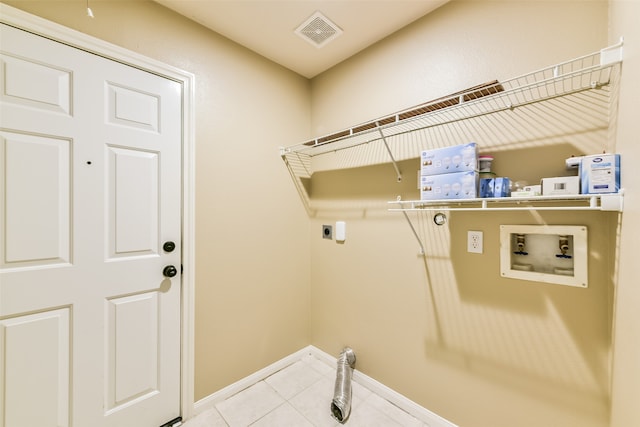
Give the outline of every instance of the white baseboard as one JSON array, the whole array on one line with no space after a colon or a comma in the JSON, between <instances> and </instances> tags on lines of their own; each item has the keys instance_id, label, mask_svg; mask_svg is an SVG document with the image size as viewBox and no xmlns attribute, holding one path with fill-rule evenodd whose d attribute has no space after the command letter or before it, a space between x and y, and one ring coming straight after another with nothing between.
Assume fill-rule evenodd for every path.
<instances>
[{"instance_id":1,"label":"white baseboard","mask_svg":"<svg viewBox=\"0 0 640 427\"><path fill-rule=\"evenodd\" d=\"M194 406L194 413L198 414L224 400L279 371L308 355L312 356L332 367L336 366L336 358L314 346L310 345L226 387L196 402ZM354 373L353 380L383 398L425 423L430 427L457 427L456 425L412 401L404 396L361 372L356 369Z\"/></svg>"},{"instance_id":2,"label":"white baseboard","mask_svg":"<svg viewBox=\"0 0 640 427\"><path fill-rule=\"evenodd\" d=\"M311 345L281 359L262 369L198 401L194 405L194 415L198 414L220 402L257 383L301 359L304 356L310 354Z\"/></svg>"}]
</instances>

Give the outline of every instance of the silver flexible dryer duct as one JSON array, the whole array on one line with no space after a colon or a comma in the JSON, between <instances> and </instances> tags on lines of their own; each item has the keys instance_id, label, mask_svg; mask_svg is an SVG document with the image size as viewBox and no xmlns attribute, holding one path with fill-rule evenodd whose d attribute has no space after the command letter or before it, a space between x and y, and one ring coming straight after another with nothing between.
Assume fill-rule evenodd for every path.
<instances>
[{"instance_id":1,"label":"silver flexible dryer duct","mask_svg":"<svg viewBox=\"0 0 640 427\"><path fill-rule=\"evenodd\" d=\"M331 410L333 417L337 419L340 423L345 423L350 414L351 408L352 392L351 383L353 372L355 366L356 358L354 351L350 347L345 347L342 351L337 361L337 374L334 389L334 396L331 405Z\"/></svg>"}]
</instances>

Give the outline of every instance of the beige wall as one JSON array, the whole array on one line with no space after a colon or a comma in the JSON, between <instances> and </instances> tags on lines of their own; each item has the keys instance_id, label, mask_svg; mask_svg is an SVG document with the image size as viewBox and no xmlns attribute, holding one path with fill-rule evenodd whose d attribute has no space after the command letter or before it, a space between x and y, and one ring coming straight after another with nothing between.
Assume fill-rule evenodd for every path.
<instances>
[{"instance_id":1,"label":"beige wall","mask_svg":"<svg viewBox=\"0 0 640 427\"><path fill-rule=\"evenodd\" d=\"M523 427L527 426L602 427L609 425L613 307L618 215L610 213L451 213L446 227L433 226L430 215L411 215L426 246L426 262L417 256L418 246L402 215L387 213L384 203L399 194L406 199L418 197L413 176L419 164L402 163L407 181L398 185L390 165L319 173L312 178L311 191L317 210L311 221L312 269L312 344L334 355L345 345L353 346L358 356L358 369L460 426ZM608 2L602 1L453 1L403 30L312 80L312 132L322 135L493 79L502 80L598 50L608 44ZM499 224L585 224L589 231L589 289L583 289L501 278L499 270ZM535 140L525 147L496 152L495 171L517 179L565 174L563 159L580 149L576 135L562 135L552 147ZM340 245L320 238L320 225L346 219L348 240ZM482 255L466 253L466 231L483 230L485 249ZM473 138L485 149L494 143L466 129L466 137Z\"/></svg>"},{"instance_id":2,"label":"beige wall","mask_svg":"<svg viewBox=\"0 0 640 427\"><path fill-rule=\"evenodd\" d=\"M195 24L152 2L142 1L91 1L95 19L86 18L85 1L5 1L10 5L188 71L195 74L196 144L196 325L196 399L202 398L309 344L309 247L308 218L279 155L279 146L292 144L309 137L309 85L308 81Z\"/></svg>"},{"instance_id":3,"label":"beige wall","mask_svg":"<svg viewBox=\"0 0 640 427\"><path fill-rule=\"evenodd\" d=\"M640 134L640 122L638 118L638 101L640 97L640 29L638 25L638 16L640 16L640 2L633 0L613 0L610 6L610 37L613 42L624 36L625 44L622 85L621 90L617 148L624 155L625 165L622 177L626 191L624 219L621 231L619 258L619 269L616 293L613 371L612 408L611 427L623 427L640 425L640 409L638 403L640 392L640 290L638 279L637 239L640 234L640 175L637 168L633 167L632 161L640 155L640 146L637 139Z\"/></svg>"},{"instance_id":4,"label":"beige wall","mask_svg":"<svg viewBox=\"0 0 640 427\"><path fill-rule=\"evenodd\" d=\"M312 132L314 136L326 134L440 97L474 85L497 79L512 78L598 49L607 43L607 2L603 0L542 0L497 0L454 0L367 50L312 80Z\"/></svg>"}]
</instances>

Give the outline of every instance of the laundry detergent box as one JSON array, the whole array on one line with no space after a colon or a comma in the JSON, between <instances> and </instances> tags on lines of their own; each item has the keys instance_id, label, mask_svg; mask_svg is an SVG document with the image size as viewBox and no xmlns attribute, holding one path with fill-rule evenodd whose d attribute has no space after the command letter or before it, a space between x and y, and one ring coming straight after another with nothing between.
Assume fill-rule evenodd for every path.
<instances>
[{"instance_id":1,"label":"laundry detergent box","mask_svg":"<svg viewBox=\"0 0 640 427\"><path fill-rule=\"evenodd\" d=\"M582 194L616 193L621 189L620 180L620 154L599 154L595 155L584 156L581 160L579 168L580 184Z\"/></svg>"},{"instance_id":2,"label":"laundry detergent box","mask_svg":"<svg viewBox=\"0 0 640 427\"><path fill-rule=\"evenodd\" d=\"M494 197L509 197L511 194L511 187L510 178L506 177L495 177L494 192Z\"/></svg>"},{"instance_id":3,"label":"laundry detergent box","mask_svg":"<svg viewBox=\"0 0 640 427\"><path fill-rule=\"evenodd\" d=\"M459 145L448 147L421 151L421 175L434 175L467 171L478 171L478 148L476 143L469 143L467 144Z\"/></svg>"},{"instance_id":4,"label":"laundry detergent box","mask_svg":"<svg viewBox=\"0 0 640 427\"><path fill-rule=\"evenodd\" d=\"M473 198L477 198L478 173L474 171L468 171L464 172L452 173L433 175L421 175L421 200L465 199Z\"/></svg>"},{"instance_id":5,"label":"laundry detergent box","mask_svg":"<svg viewBox=\"0 0 640 427\"><path fill-rule=\"evenodd\" d=\"M495 178L480 178L479 185L479 197L484 198L493 198L495 189Z\"/></svg>"},{"instance_id":6,"label":"laundry detergent box","mask_svg":"<svg viewBox=\"0 0 640 427\"><path fill-rule=\"evenodd\" d=\"M479 185L479 198L492 198L509 197L511 193L510 188L510 179L506 177L497 177L493 178L481 178Z\"/></svg>"}]
</instances>

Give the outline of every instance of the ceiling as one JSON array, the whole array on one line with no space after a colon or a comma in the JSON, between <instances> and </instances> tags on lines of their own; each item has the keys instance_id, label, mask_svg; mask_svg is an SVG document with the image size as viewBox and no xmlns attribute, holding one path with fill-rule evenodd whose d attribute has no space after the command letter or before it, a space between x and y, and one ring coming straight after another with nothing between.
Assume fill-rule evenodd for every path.
<instances>
[{"instance_id":1,"label":"ceiling","mask_svg":"<svg viewBox=\"0 0 640 427\"><path fill-rule=\"evenodd\" d=\"M327 0L323 1L301 0L155 0L155 1L196 22L307 78L311 78L319 74L439 7L449 0ZM320 47L299 36L295 31L318 11L338 28L338 35Z\"/></svg>"}]
</instances>

